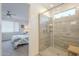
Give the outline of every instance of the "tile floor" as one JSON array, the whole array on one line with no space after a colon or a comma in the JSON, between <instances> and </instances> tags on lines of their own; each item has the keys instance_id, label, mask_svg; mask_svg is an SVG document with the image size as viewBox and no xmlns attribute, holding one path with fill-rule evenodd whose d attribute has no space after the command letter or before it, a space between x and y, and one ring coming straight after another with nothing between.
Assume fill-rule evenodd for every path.
<instances>
[{"instance_id":1,"label":"tile floor","mask_svg":"<svg viewBox=\"0 0 79 59\"><path fill-rule=\"evenodd\" d=\"M40 55L43 56L67 56L68 55L67 52L57 48L50 47L45 50L40 52Z\"/></svg>"}]
</instances>

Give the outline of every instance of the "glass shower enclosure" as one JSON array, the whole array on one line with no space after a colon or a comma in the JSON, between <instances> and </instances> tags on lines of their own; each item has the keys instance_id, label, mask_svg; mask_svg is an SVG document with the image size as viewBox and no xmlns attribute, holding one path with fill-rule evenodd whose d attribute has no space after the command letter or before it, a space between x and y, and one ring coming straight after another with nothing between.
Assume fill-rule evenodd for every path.
<instances>
[{"instance_id":1,"label":"glass shower enclosure","mask_svg":"<svg viewBox=\"0 0 79 59\"><path fill-rule=\"evenodd\" d=\"M49 10L43 13L41 13L39 17L40 17L39 22L39 51L40 55L45 56L67 56L68 54L68 50L67 50L69 46L70 45L74 45L79 47L79 19L78 21L79 18L77 14L75 12L75 15L69 15L65 17L55 18L54 19L54 15L56 15L54 11L53 13L54 9L49 9ZM65 10L68 10L68 8L64 9L63 8L63 12ZM45 13L49 13L49 15L45 15ZM58 9L55 8L56 12ZM69 10L72 9L71 7ZM79 11L74 11L77 12ZM62 6L64 6L63 4ZM65 14L67 14L66 12Z\"/></svg>"}]
</instances>

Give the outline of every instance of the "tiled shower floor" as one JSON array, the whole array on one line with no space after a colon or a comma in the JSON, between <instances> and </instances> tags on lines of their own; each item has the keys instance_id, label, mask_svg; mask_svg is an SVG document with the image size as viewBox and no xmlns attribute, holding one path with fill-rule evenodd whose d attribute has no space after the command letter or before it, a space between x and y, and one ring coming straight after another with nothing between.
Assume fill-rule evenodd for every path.
<instances>
[{"instance_id":1,"label":"tiled shower floor","mask_svg":"<svg viewBox=\"0 0 79 59\"><path fill-rule=\"evenodd\" d=\"M40 55L43 56L67 56L68 55L66 51L56 48L50 47L45 50L40 52Z\"/></svg>"}]
</instances>

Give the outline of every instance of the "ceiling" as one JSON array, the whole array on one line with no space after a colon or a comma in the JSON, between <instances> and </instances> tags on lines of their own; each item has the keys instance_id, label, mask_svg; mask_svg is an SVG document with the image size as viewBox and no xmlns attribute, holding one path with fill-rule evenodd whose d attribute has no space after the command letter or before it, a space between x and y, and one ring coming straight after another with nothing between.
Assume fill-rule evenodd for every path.
<instances>
[{"instance_id":1,"label":"ceiling","mask_svg":"<svg viewBox=\"0 0 79 59\"><path fill-rule=\"evenodd\" d=\"M42 6L48 9L49 9L61 4L62 3L44 3L40 5L42 5Z\"/></svg>"},{"instance_id":2,"label":"ceiling","mask_svg":"<svg viewBox=\"0 0 79 59\"><path fill-rule=\"evenodd\" d=\"M39 6L40 4L39 10L40 8L40 14L46 15L46 16L50 17L50 11L48 11L62 4L64 3L40 3Z\"/></svg>"},{"instance_id":3,"label":"ceiling","mask_svg":"<svg viewBox=\"0 0 79 59\"><path fill-rule=\"evenodd\" d=\"M41 13L51 8L53 8L63 3L36 3L35 5L37 10L38 9L40 10L40 14ZM32 3L32 5L33 5L33 4Z\"/></svg>"},{"instance_id":4,"label":"ceiling","mask_svg":"<svg viewBox=\"0 0 79 59\"><path fill-rule=\"evenodd\" d=\"M22 3L2 3L2 19L5 20L3 19L8 20L12 20L12 19L16 21L18 21L18 20L22 22L25 21L23 22L27 21L28 23L29 11L29 5L30 5L32 4ZM37 5L37 8L44 11L46 11L42 9L46 8L46 10L54 7L62 3L37 3L35 6ZM11 11L11 14L14 14L16 16L13 18L9 18L6 16L7 10ZM35 9L34 8L34 10L35 10Z\"/></svg>"},{"instance_id":5,"label":"ceiling","mask_svg":"<svg viewBox=\"0 0 79 59\"><path fill-rule=\"evenodd\" d=\"M28 20L28 18L29 12L28 14L29 8L29 4L23 3L2 3L2 19L7 19L5 20L9 19L8 20L14 19L12 20L16 20L19 21L17 20L22 21ZM15 15L14 16L14 18L9 18L6 16L7 10L11 11L11 14Z\"/></svg>"}]
</instances>

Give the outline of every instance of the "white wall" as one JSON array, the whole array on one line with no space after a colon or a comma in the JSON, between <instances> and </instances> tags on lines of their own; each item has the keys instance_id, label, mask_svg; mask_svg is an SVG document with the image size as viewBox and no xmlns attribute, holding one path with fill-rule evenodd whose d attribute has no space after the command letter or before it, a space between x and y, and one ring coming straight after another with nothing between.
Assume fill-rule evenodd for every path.
<instances>
[{"instance_id":1,"label":"white wall","mask_svg":"<svg viewBox=\"0 0 79 59\"><path fill-rule=\"evenodd\" d=\"M30 27L29 35L30 33L29 42L29 55L33 56L38 54L39 52L39 32L38 21L39 23L38 15L42 9L42 6L39 6L42 4L30 4L30 13L29 17L30 15L29 20L29 29Z\"/></svg>"},{"instance_id":2,"label":"white wall","mask_svg":"<svg viewBox=\"0 0 79 59\"><path fill-rule=\"evenodd\" d=\"M29 34L30 34L29 39L29 55L32 55L30 56L35 55L39 53L38 50L39 50L38 47L39 49L38 44L38 11L35 12L36 8L35 10L36 7L35 4L31 4L30 9L30 15L29 19L30 17L29 23L30 21L29 25L30 29ZM33 11L34 11L34 12L33 13Z\"/></svg>"},{"instance_id":3,"label":"white wall","mask_svg":"<svg viewBox=\"0 0 79 59\"><path fill-rule=\"evenodd\" d=\"M1 2L0 4L0 56L1 54Z\"/></svg>"}]
</instances>

